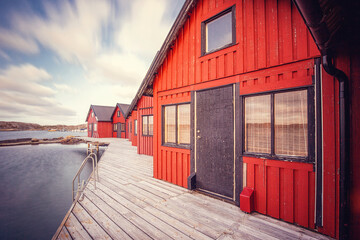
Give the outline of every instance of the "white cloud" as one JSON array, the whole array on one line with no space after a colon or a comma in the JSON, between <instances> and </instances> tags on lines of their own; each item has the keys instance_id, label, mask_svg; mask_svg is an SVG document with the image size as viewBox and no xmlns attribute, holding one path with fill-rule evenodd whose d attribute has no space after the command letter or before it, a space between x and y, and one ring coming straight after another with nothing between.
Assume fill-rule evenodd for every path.
<instances>
[{"instance_id":1,"label":"white cloud","mask_svg":"<svg viewBox=\"0 0 360 240\"><path fill-rule=\"evenodd\" d=\"M10 66L5 69L0 69L0 116L4 117L7 116L12 116L17 118L28 119L32 117L45 118L50 118L54 116L63 116L64 118L74 116L75 112L68 108L63 106L55 100L55 95L56 91L49 87L43 85L43 82L47 82L53 77L43 69L38 68L30 64L24 64L19 66Z\"/></svg>"},{"instance_id":2,"label":"white cloud","mask_svg":"<svg viewBox=\"0 0 360 240\"><path fill-rule=\"evenodd\" d=\"M119 27L116 37L117 44L125 51L137 54L141 56L155 56L156 51L160 49L161 45L165 38L171 26L172 22L163 20L164 15L168 9L167 9L169 1L163 0L134 0L129 13L120 23L122 23Z\"/></svg>"},{"instance_id":3,"label":"white cloud","mask_svg":"<svg viewBox=\"0 0 360 240\"><path fill-rule=\"evenodd\" d=\"M29 38L27 38L16 32L7 30L8 29L0 28L0 46L3 48L15 50L19 51L23 53L30 54L38 53L39 49L36 43L33 39Z\"/></svg>"},{"instance_id":4,"label":"white cloud","mask_svg":"<svg viewBox=\"0 0 360 240\"><path fill-rule=\"evenodd\" d=\"M74 89L69 86L65 84L59 84L55 83L53 84L55 88L59 91L67 93L75 93L77 92L76 89Z\"/></svg>"}]
</instances>

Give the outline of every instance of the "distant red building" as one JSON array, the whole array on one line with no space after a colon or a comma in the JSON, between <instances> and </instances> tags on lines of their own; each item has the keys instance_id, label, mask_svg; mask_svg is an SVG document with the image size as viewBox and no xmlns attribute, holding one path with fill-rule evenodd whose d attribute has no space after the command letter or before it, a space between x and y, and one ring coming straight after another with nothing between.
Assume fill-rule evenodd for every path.
<instances>
[{"instance_id":1,"label":"distant red building","mask_svg":"<svg viewBox=\"0 0 360 240\"><path fill-rule=\"evenodd\" d=\"M127 138L132 142L132 146L137 146L138 128L137 110L133 110L129 109L130 111L127 113L126 118L126 125L128 129L127 130Z\"/></svg>"},{"instance_id":2,"label":"distant red building","mask_svg":"<svg viewBox=\"0 0 360 240\"><path fill-rule=\"evenodd\" d=\"M126 133L125 116L129 106L128 104L123 104L117 103L117 104L113 113L111 117L112 119L113 127L113 131L112 136L115 138L125 138Z\"/></svg>"},{"instance_id":3,"label":"distant red building","mask_svg":"<svg viewBox=\"0 0 360 240\"><path fill-rule=\"evenodd\" d=\"M137 149L139 154L143 154L153 156L153 119L154 121L153 114L153 97L143 95L139 100L136 96L129 108L129 112L136 107L137 111L137 121L138 125L137 134Z\"/></svg>"},{"instance_id":4,"label":"distant red building","mask_svg":"<svg viewBox=\"0 0 360 240\"><path fill-rule=\"evenodd\" d=\"M87 125L88 131L88 137L101 138L111 138L113 135L113 128L112 119L111 117L114 111L114 107L105 106L91 105L88 112L86 120L88 127Z\"/></svg>"}]
</instances>

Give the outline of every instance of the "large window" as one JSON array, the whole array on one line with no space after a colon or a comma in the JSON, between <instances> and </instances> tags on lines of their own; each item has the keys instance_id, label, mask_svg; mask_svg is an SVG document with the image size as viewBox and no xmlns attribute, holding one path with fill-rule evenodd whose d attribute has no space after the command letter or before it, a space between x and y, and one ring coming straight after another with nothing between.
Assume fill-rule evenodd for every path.
<instances>
[{"instance_id":1,"label":"large window","mask_svg":"<svg viewBox=\"0 0 360 240\"><path fill-rule=\"evenodd\" d=\"M207 20L202 23L202 55L212 52L216 51L229 46L235 44L236 39L235 38L236 35L235 30L235 6L234 6L214 16Z\"/></svg>"},{"instance_id":2,"label":"large window","mask_svg":"<svg viewBox=\"0 0 360 240\"><path fill-rule=\"evenodd\" d=\"M163 106L163 144L167 145L176 146L188 146L190 143L190 104L176 104L178 105Z\"/></svg>"},{"instance_id":3,"label":"large window","mask_svg":"<svg viewBox=\"0 0 360 240\"><path fill-rule=\"evenodd\" d=\"M153 134L153 116L151 115L147 115L149 116L142 116L142 135L145 136L152 136Z\"/></svg>"},{"instance_id":4,"label":"large window","mask_svg":"<svg viewBox=\"0 0 360 240\"><path fill-rule=\"evenodd\" d=\"M137 120L134 120L134 135L137 135Z\"/></svg>"},{"instance_id":5,"label":"large window","mask_svg":"<svg viewBox=\"0 0 360 240\"><path fill-rule=\"evenodd\" d=\"M97 131L97 123L94 123L94 131Z\"/></svg>"},{"instance_id":6,"label":"large window","mask_svg":"<svg viewBox=\"0 0 360 240\"><path fill-rule=\"evenodd\" d=\"M308 124L309 120L308 111L309 104L308 99L308 89L300 90L283 92L254 96L244 97L244 149L245 153L256 154L265 154L277 158L289 157L300 158L308 158L309 154L309 138L308 134L309 130Z\"/></svg>"},{"instance_id":7,"label":"large window","mask_svg":"<svg viewBox=\"0 0 360 240\"><path fill-rule=\"evenodd\" d=\"M121 132L125 132L125 123L120 123L120 128Z\"/></svg>"},{"instance_id":8,"label":"large window","mask_svg":"<svg viewBox=\"0 0 360 240\"><path fill-rule=\"evenodd\" d=\"M114 123L113 126L113 131L116 132L117 130L117 123Z\"/></svg>"}]
</instances>

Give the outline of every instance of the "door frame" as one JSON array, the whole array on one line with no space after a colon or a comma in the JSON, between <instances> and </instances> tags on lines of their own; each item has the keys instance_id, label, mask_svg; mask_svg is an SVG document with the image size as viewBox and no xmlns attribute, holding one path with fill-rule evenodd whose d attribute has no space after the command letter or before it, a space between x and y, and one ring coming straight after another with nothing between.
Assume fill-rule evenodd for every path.
<instances>
[{"instance_id":1,"label":"door frame","mask_svg":"<svg viewBox=\"0 0 360 240\"><path fill-rule=\"evenodd\" d=\"M243 107L240 101L240 83L235 83L231 84L224 85L208 88L191 91L190 116L191 133L190 136L190 175L188 185L192 177L195 176L194 180L196 177L196 116L196 92L205 91L228 86L233 86L234 98L233 96L234 116L234 180L234 194L233 199L228 198L224 196L223 197L215 193L211 193L205 192L208 194L231 202L239 206L240 204L240 194L243 188L243 163L241 155L242 137L242 120L241 116ZM190 186L187 187L190 188Z\"/></svg>"}]
</instances>

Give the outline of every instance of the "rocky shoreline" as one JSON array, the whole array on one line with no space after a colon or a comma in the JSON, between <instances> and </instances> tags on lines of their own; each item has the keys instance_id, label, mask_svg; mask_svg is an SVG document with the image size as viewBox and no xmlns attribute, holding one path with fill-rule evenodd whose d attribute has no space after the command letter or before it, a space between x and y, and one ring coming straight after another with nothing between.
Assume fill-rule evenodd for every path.
<instances>
[{"instance_id":1,"label":"rocky shoreline","mask_svg":"<svg viewBox=\"0 0 360 240\"><path fill-rule=\"evenodd\" d=\"M68 145L84 143L88 143L92 142L93 144L93 141L87 141L83 139L72 136L66 136L68 137L63 137L47 139L48 138L43 139L31 138L24 138L18 139L4 140L0 141L0 147L11 146L26 145L30 145L47 144L56 143ZM109 144L103 143L96 142L101 146L106 146Z\"/></svg>"}]
</instances>

